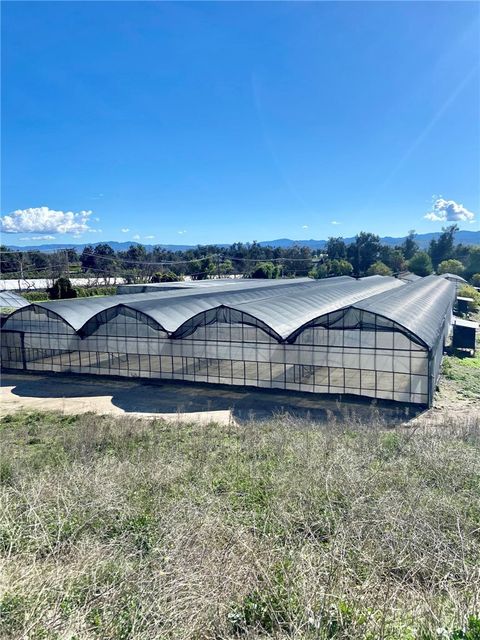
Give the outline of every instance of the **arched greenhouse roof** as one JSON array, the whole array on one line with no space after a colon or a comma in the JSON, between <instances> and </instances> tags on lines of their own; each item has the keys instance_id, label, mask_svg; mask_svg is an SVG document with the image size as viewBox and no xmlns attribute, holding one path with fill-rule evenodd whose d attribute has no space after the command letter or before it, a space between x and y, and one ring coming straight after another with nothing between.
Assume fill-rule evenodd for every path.
<instances>
[{"instance_id":1,"label":"arched greenhouse roof","mask_svg":"<svg viewBox=\"0 0 480 640\"><path fill-rule=\"evenodd\" d=\"M0 292L0 307L16 309L22 308L29 305L29 301L14 292L5 290Z\"/></svg>"},{"instance_id":2,"label":"arched greenhouse roof","mask_svg":"<svg viewBox=\"0 0 480 640\"><path fill-rule=\"evenodd\" d=\"M331 312L352 307L376 313L401 325L428 345L432 345L444 318L453 301L455 286L443 277L431 276L407 285L397 278L380 276L372 276L358 280L348 277L314 280L306 278L291 280L243 280L234 285L228 285L164 291L94 298L87 298L35 304L30 306L53 312L77 331L96 316L109 309L119 306L130 308L150 318L174 337L182 335L182 326L203 313L214 309L227 308L254 319L278 340L287 340L312 321Z\"/></svg>"},{"instance_id":3,"label":"arched greenhouse roof","mask_svg":"<svg viewBox=\"0 0 480 640\"><path fill-rule=\"evenodd\" d=\"M368 311L384 317L397 323L419 338L429 347L433 346L442 327L445 316L451 310L455 297L455 286L447 279L432 275L423 278L407 286L386 292L382 295L374 295L353 305L358 309Z\"/></svg>"}]
</instances>

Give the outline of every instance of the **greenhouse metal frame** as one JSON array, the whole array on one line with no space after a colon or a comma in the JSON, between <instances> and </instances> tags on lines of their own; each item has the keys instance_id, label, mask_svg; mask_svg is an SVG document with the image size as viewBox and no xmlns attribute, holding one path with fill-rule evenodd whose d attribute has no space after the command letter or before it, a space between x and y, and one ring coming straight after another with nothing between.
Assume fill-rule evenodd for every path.
<instances>
[{"instance_id":1,"label":"greenhouse metal frame","mask_svg":"<svg viewBox=\"0 0 480 640\"><path fill-rule=\"evenodd\" d=\"M426 405L431 404L446 340L451 324L455 286L445 278L430 276L409 284L391 277L374 276L358 279L343 277L320 280L239 280L235 283L183 287L175 290L159 288L143 293L32 304L12 313L4 323L2 333L2 366L9 369L134 377L259 387L316 393L347 394Z\"/></svg>"}]
</instances>

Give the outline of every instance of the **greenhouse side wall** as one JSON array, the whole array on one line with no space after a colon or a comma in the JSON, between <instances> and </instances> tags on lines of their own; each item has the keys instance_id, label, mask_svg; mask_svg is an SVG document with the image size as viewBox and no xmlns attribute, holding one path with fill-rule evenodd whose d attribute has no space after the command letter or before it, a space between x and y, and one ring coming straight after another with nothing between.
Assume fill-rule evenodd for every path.
<instances>
[{"instance_id":1,"label":"greenhouse side wall","mask_svg":"<svg viewBox=\"0 0 480 640\"><path fill-rule=\"evenodd\" d=\"M337 328L309 327L300 332L293 343L281 343L258 327L243 323L214 322L206 326L199 317L182 338L171 338L153 322L147 322L142 314L126 310L94 319L81 338L69 325L50 314L25 310L12 317L2 337L2 361L4 367L32 371L47 371L191 381L292 390L319 393L350 394L424 404L428 404L428 352L394 327Z\"/></svg>"}]
</instances>

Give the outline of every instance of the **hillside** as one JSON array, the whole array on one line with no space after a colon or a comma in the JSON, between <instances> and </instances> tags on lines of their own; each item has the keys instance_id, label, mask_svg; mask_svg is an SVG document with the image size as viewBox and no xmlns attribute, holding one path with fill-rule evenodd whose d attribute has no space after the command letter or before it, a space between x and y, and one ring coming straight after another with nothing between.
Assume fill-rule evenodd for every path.
<instances>
[{"instance_id":1,"label":"hillside","mask_svg":"<svg viewBox=\"0 0 480 640\"><path fill-rule=\"evenodd\" d=\"M294 245L304 246L314 249L322 249L325 245L327 240L295 240L284 238L259 242L260 246L281 247L290 247ZM22 247L15 245L7 245L9 249L20 250L25 250L27 249L45 251L52 251L60 249L73 248L82 251L86 244L79 244L72 243L68 244L49 244L33 245L26 247ZM456 233L455 240L457 244L465 244L476 245L480 244L480 231L461 230ZM440 236L440 232L432 232L434 233L418 234L415 239L421 248L427 248L431 240ZM143 245L149 250L156 246L173 251L184 251L195 247L198 245L175 245L158 243L157 245ZM129 241L125 242L107 241L106 244L116 251L122 251L127 250L130 246L140 243ZM393 237L388 236L380 238L382 244L393 246L400 244L404 241L405 237ZM348 244L354 241L354 237L345 238L345 242ZM218 247L227 247L230 245L224 244L219 244ZM102 243L88 243L94 246Z\"/></svg>"}]
</instances>

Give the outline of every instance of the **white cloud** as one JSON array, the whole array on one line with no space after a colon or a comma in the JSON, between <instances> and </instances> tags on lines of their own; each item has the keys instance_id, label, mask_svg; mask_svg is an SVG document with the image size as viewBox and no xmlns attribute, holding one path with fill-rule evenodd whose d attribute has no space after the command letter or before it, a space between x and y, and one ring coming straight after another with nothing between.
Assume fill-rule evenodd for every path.
<instances>
[{"instance_id":1,"label":"white cloud","mask_svg":"<svg viewBox=\"0 0 480 640\"><path fill-rule=\"evenodd\" d=\"M122 228L121 231L123 233L127 233L131 230L128 228Z\"/></svg>"},{"instance_id":2,"label":"white cloud","mask_svg":"<svg viewBox=\"0 0 480 640\"><path fill-rule=\"evenodd\" d=\"M426 214L424 217L430 221L453 222L461 221L473 223L475 218L475 214L467 209L463 205L451 200L447 200L441 197L440 197L433 201L433 210Z\"/></svg>"},{"instance_id":3,"label":"white cloud","mask_svg":"<svg viewBox=\"0 0 480 640\"><path fill-rule=\"evenodd\" d=\"M55 238L55 236L49 235L44 235L42 236L36 236L20 238L20 240L45 240L54 240Z\"/></svg>"},{"instance_id":4,"label":"white cloud","mask_svg":"<svg viewBox=\"0 0 480 640\"><path fill-rule=\"evenodd\" d=\"M335 225L340 225L341 223L337 221L334 220L330 222L332 223L330 224Z\"/></svg>"},{"instance_id":5,"label":"white cloud","mask_svg":"<svg viewBox=\"0 0 480 640\"><path fill-rule=\"evenodd\" d=\"M84 232L93 230L89 226L89 221L92 211L81 211L76 213L69 211L65 212L61 211L52 210L45 206L33 208L21 210L16 210L0 219L0 228L3 233L25 233L38 232L68 234L72 234L77 236Z\"/></svg>"},{"instance_id":6,"label":"white cloud","mask_svg":"<svg viewBox=\"0 0 480 640\"><path fill-rule=\"evenodd\" d=\"M182 235L188 232L185 230L181 230L177 232L178 234Z\"/></svg>"},{"instance_id":7,"label":"white cloud","mask_svg":"<svg viewBox=\"0 0 480 640\"><path fill-rule=\"evenodd\" d=\"M307 229L310 227L307 225L302 225L302 229Z\"/></svg>"},{"instance_id":8,"label":"white cloud","mask_svg":"<svg viewBox=\"0 0 480 640\"><path fill-rule=\"evenodd\" d=\"M139 234L135 234L132 239L135 240L140 240L140 236Z\"/></svg>"},{"instance_id":9,"label":"white cloud","mask_svg":"<svg viewBox=\"0 0 480 640\"><path fill-rule=\"evenodd\" d=\"M148 236L144 236L144 239L148 240L153 239L156 237L153 235L146 235Z\"/></svg>"}]
</instances>

